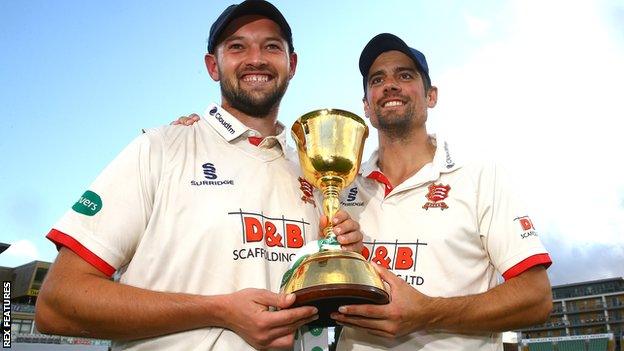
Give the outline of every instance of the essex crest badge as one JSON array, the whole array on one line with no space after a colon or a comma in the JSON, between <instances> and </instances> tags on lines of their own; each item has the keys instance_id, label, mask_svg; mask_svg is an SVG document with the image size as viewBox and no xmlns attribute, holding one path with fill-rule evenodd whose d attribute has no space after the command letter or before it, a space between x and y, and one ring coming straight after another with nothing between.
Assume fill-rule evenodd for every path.
<instances>
[{"instance_id":1,"label":"essex crest badge","mask_svg":"<svg viewBox=\"0 0 624 351\"><path fill-rule=\"evenodd\" d=\"M316 206L313 195L313 187L311 184L301 177L298 178L298 179L300 183L300 190L302 191L303 195L301 198L302 201L312 204L315 208Z\"/></svg>"},{"instance_id":2,"label":"essex crest badge","mask_svg":"<svg viewBox=\"0 0 624 351\"><path fill-rule=\"evenodd\" d=\"M446 199L451 188L449 185L437 184L434 183L428 186L429 191L426 196L429 201L425 203L422 208L426 210L433 207L433 208L437 207L443 210L448 208L448 205L442 200Z\"/></svg>"}]
</instances>

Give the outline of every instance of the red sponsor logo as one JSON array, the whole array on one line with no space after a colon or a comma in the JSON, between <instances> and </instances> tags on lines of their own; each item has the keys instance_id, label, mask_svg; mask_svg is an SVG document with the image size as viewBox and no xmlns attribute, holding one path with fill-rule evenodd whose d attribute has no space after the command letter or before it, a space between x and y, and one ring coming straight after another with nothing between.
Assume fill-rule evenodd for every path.
<instances>
[{"instance_id":1,"label":"red sponsor logo","mask_svg":"<svg viewBox=\"0 0 624 351\"><path fill-rule=\"evenodd\" d=\"M528 216L522 216L514 219L515 222L517 220L521 228L522 234L521 232L521 237L524 239L530 236L537 236L537 233L532 222Z\"/></svg>"},{"instance_id":2,"label":"red sponsor logo","mask_svg":"<svg viewBox=\"0 0 624 351\"><path fill-rule=\"evenodd\" d=\"M422 246L426 246L427 244L418 240L415 242L364 242L364 247L361 254L369 261L373 263L378 264L392 271L400 278L414 286L424 284L424 278L418 274L417 265L419 250L422 250Z\"/></svg>"},{"instance_id":3,"label":"red sponsor logo","mask_svg":"<svg viewBox=\"0 0 624 351\"><path fill-rule=\"evenodd\" d=\"M431 207L435 208L439 208L443 210L448 208L448 206L443 200L447 198L451 187L448 185L437 184L433 183L428 187L429 191L426 197L429 201L425 203L422 208L426 210Z\"/></svg>"},{"instance_id":4,"label":"red sponsor logo","mask_svg":"<svg viewBox=\"0 0 624 351\"><path fill-rule=\"evenodd\" d=\"M316 207L313 195L313 191L314 189L312 185L304 179L300 177L298 179L300 183L300 190L302 191L303 195L301 198L303 201L311 204L315 207Z\"/></svg>"},{"instance_id":5,"label":"red sponsor logo","mask_svg":"<svg viewBox=\"0 0 624 351\"><path fill-rule=\"evenodd\" d=\"M524 216L526 217L519 217L518 220L521 226L523 231L535 230L533 229L535 229L532 222L528 216Z\"/></svg>"},{"instance_id":6,"label":"red sponsor logo","mask_svg":"<svg viewBox=\"0 0 624 351\"><path fill-rule=\"evenodd\" d=\"M301 248L305 242L305 227L310 223L300 220L295 220L284 218L273 218L265 216L260 213L242 212L232 212L228 214L241 216L243 237L244 243L253 243L264 242L267 247Z\"/></svg>"},{"instance_id":7,"label":"red sponsor logo","mask_svg":"<svg viewBox=\"0 0 624 351\"><path fill-rule=\"evenodd\" d=\"M372 262L380 265L388 269L406 270L414 267L415 260L413 247L407 246L399 246L389 247L386 245L379 245L374 248L374 250L371 257L371 251L366 247L361 251L364 257Z\"/></svg>"},{"instance_id":8,"label":"red sponsor logo","mask_svg":"<svg viewBox=\"0 0 624 351\"><path fill-rule=\"evenodd\" d=\"M304 245L304 240L301 227L296 223L279 223L280 227L284 226L285 232L280 234L280 231L274 222L266 219L262 223L258 218L249 216L243 217L244 227L245 242L257 242L264 241L268 247L277 247L300 248Z\"/></svg>"},{"instance_id":9,"label":"red sponsor logo","mask_svg":"<svg viewBox=\"0 0 624 351\"><path fill-rule=\"evenodd\" d=\"M397 242L364 242L364 247L362 250L362 255L369 261L380 265L388 269L395 270L415 270L419 247L428 245L427 244L418 240L415 242L405 242L401 243Z\"/></svg>"}]
</instances>

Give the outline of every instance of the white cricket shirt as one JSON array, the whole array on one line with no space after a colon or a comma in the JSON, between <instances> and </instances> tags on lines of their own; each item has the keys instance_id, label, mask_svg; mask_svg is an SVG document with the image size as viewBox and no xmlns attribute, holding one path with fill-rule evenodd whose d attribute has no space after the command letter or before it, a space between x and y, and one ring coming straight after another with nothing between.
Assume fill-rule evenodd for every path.
<instances>
[{"instance_id":1,"label":"white cricket shirt","mask_svg":"<svg viewBox=\"0 0 624 351\"><path fill-rule=\"evenodd\" d=\"M192 126L167 126L148 131L132 142L99 176L73 207L55 225L47 237L58 245L66 246L109 276L119 270L121 283L151 290L208 295L227 294L246 288L263 288L278 292L281 278L292 259L307 240L318 239L318 213L308 189L300 184L298 164L286 158L282 150L287 150L284 127L278 136L264 138L257 147L249 143L248 137L259 136L215 103L209 107L201 120ZM232 331L219 328L204 328L150 339L113 344L115 350L247 350L253 349Z\"/></svg>"},{"instance_id":2,"label":"white cricket shirt","mask_svg":"<svg viewBox=\"0 0 624 351\"><path fill-rule=\"evenodd\" d=\"M431 296L451 297L482 293L497 285L497 272L509 279L536 265L549 265L551 261L537 234L525 208L511 193L506 177L497 165L477 164L459 165L451 155L447 144L439 139L433 162L426 165L417 173L393 189L377 166L377 152L361 169L360 175L352 185L344 191L341 200L342 205L359 224L365 238L364 256L371 262L382 264L424 294ZM418 332L395 340L390 340L370 335L351 328L344 328L338 343L338 350L377 350L382 349L431 351L436 350L502 350L501 336L497 333L477 336L462 336L455 334Z\"/></svg>"}]
</instances>

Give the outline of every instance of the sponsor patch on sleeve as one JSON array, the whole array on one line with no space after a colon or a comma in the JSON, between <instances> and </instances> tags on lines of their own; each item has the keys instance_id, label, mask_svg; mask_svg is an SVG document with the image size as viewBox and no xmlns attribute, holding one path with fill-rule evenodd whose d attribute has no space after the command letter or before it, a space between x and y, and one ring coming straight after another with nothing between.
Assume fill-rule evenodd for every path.
<instances>
[{"instance_id":1,"label":"sponsor patch on sleeve","mask_svg":"<svg viewBox=\"0 0 624 351\"><path fill-rule=\"evenodd\" d=\"M517 221L519 225L520 233L521 238L524 239L531 236L538 236L537 232L532 222L528 216L522 216L514 218L514 221Z\"/></svg>"},{"instance_id":2,"label":"sponsor patch on sleeve","mask_svg":"<svg viewBox=\"0 0 624 351\"><path fill-rule=\"evenodd\" d=\"M92 191L87 190L72 207L73 210L79 213L83 214L87 216L92 216L96 214L101 210L102 206L102 201L99 195Z\"/></svg>"}]
</instances>

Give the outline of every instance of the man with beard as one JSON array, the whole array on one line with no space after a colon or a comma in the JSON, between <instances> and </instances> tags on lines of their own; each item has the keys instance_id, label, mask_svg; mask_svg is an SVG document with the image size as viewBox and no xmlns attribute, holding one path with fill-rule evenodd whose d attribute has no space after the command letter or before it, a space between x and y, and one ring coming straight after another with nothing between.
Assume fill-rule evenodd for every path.
<instances>
[{"instance_id":1,"label":"man with beard","mask_svg":"<svg viewBox=\"0 0 624 351\"><path fill-rule=\"evenodd\" d=\"M451 152L448 144L440 138L429 134L426 127L427 111L437 104L437 88L432 86L425 56L394 35L385 33L372 38L362 51L359 64L364 86L364 110L372 125L378 130L379 148L361 168L361 173L352 188L344 192L351 197L342 199L348 206L351 216L359 221L365 238L365 255L375 262L382 279L388 283L391 301L387 306L361 305L343 306L331 317L344 327L338 343L338 350L503 350L500 332L545 322L552 307L550 285L545 269L551 262L525 209L513 195L500 168L488 163L460 163ZM497 284L497 274L501 274L506 281Z\"/></svg>"},{"instance_id":2,"label":"man with beard","mask_svg":"<svg viewBox=\"0 0 624 351\"><path fill-rule=\"evenodd\" d=\"M169 126L148 131L133 142L110 164L76 203L53 227L47 237L61 249L48 274L37 301L36 320L38 330L48 333L114 340L113 349L136 350L245 350L255 348L282 348L292 346L294 330L317 317L314 307L290 308L295 296L277 294L281 277L297 252L307 240L315 239L319 225L318 208L302 191L297 166L286 158L285 129L277 120L279 103L296 68L297 57L293 50L291 29L281 13L270 3L258 0L249 0L227 8L211 27L205 61L210 77L221 84L221 105L213 104L207 108L205 118L192 127ZM356 223L343 212L332 218L340 242L348 249L361 249L361 234Z\"/></svg>"}]
</instances>

